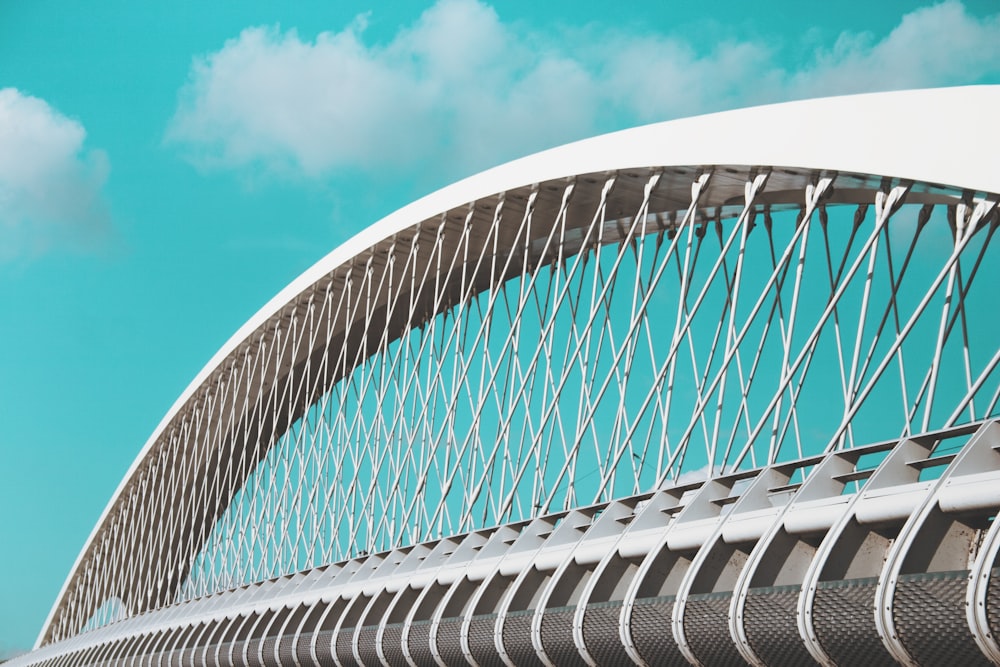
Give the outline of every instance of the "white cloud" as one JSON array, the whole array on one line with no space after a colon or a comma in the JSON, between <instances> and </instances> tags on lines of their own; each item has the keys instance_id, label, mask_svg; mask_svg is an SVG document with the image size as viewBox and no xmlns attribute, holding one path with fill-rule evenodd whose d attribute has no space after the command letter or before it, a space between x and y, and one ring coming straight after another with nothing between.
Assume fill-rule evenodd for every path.
<instances>
[{"instance_id":1,"label":"white cloud","mask_svg":"<svg viewBox=\"0 0 1000 667\"><path fill-rule=\"evenodd\" d=\"M691 470L681 473L676 480L670 484L676 486L681 486L727 475L735 471L734 466L719 466L711 467L708 464L696 470Z\"/></svg>"},{"instance_id":2,"label":"white cloud","mask_svg":"<svg viewBox=\"0 0 1000 667\"><path fill-rule=\"evenodd\" d=\"M89 243L107 228L108 216L100 192L108 175L108 162L104 153L96 150L84 151L85 130L81 124L62 115L41 99L24 94L13 88L0 89L0 259L8 259L23 254L34 254L68 241L72 244Z\"/></svg>"},{"instance_id":3,"label":"white cloud","mask_svg":"<svg viewBox=\"0 0 1000 667\"><path fill-rule=\"evenodd\" d=\"M316 176L341 167L384 168L396 165L407 170L430 157L458 163L458 168L485 164L542 141L556 143L591 131L595 85L581 64L560 54L539 52L504 26L491 8L470 0L442 0L386 46L367 46L362 42L363 20L337 33L320 33L313 42L301 40L294 30L282 33L277 28L248 28L218 51L196 61L168 133L168 140L186 144L198 162L211 166L244 166L261 163L270 169Z\"/></svg>"},{"instance_id":4,"label":"white cloud","mask_svg":"<svg viewBox=\"0 0 1000 667\"><path fill-rule=\"evenodd\" d=\"M967 13L961 2L951 1L932 6L917 9L903 17L897 27L881 41L876 41L871 34L842 34L831 49L817 51L814 63L793 75L788 87L793 95L804 97L882 90L952 85L977 81L1000 72L1000 14L979 20Z\"/></svg>"},{"instance_id":5,"label":"white cloud","mask_svg":"<svg viewBox=\"0 0 1000 667\"><path fill-rule=\"evenodd\" d=\"M780 47L760 41L726 41L701 54L685 39L655 34L629 34L590 28L554 37L502 22L493 8L475 0L441 0L386 44L366 44L364 16L340 32L321 34L311 41L273 27L248 28L215 53L196 59L167 135L199 165L224 168L262 168L267 171L319 178L342 168L415 171L432 162L434 171L455 177L528 152L617 127L750 104L830 94L964 83L1000 73L1000 18L972 18L959 1L913 10L885 39L845 32L830 49L816 51L811 61L791 70L780 63Z\"/></svg>"}]
</instances>

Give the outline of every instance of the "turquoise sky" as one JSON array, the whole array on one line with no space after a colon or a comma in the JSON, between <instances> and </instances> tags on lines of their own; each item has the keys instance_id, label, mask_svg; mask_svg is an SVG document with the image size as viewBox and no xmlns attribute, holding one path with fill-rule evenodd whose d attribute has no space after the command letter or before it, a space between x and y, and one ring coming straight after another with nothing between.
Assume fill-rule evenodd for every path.
<instances>
[{"instance_id":1,"label":"turquoise sky","mask_svg":"<svg viewBox=\"0 0 1000 667\"><path fill-rule=\"evenodd\" d=\"M646 122L764 102L872 90L1000 82L1000 16L994 1L930 3L852 1L809 5L798 2L500 2L492 5L466 0L425 3L293 2L141 3L110 0L99 4L29 0L2 0L0 9L0 431L0 656L30 647L82 544L132 460L174 399L228 337L278 290L342 241L411 199L493 164L573 139Z\"/></svg>"}]
</instances>

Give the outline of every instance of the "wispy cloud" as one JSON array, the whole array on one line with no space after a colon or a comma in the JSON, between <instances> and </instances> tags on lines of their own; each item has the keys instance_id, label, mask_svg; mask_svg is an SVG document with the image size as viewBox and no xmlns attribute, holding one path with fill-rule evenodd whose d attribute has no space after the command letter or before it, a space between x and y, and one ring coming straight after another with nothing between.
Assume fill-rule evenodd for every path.
<instances>
[{"instance_id":1,"label":"wispy cloud","mask_svg":"<svg viewBox=\"0 0 1000 667\"><path fill-rule=\"evenodd\" d=\"M706 465L698 469L684 472L679 475L674 484L680 486L726 475L733 473L736 469L732 466L710 466Z\"/></svg>"},{"instance_id":2,"label":"wispy cloud","mask_svg":"<svg viewBox=\"0 0 1000 667\"><path fill-rule=\"evenodd\" d=\"M832 94L967 83L1000 73L1000 18L977 19L957 1L922 8L905 15L890 34L880 39L869 34L845 33L831 46L816 50L808 61L793 69L781 65L777 47L762 41L723 41L705 53L679 37L581 29L580 34L542 35L503 22L492 7L474 0L441 0L386 44L366 44L364 16L339 32L322 33L312 41L276 27L249 27L216 52L196 59L166 137L199 165L218 168L256 169L316 179L339 169L416 170L429 163L455 176L542 148L617 127L757 103Z\"/></svg>"},{"instance_id":3,"label":"wispy cloud","mask_svg":"<svg viewBox=\"0 0 1000 667\"><path fill-rule=\"evenodd\" d=\"M832 48L817 50L814 61L788 77L789 94L799 97L973 83L1000 72L1000 13L980 20L968 14L961 2L950 1L944 3L915 10L903 16L898 26L880 41L869 33L842 33Z\"/></svg>"},{"instance_id":4,"label":"wispy cloud","mask_svg":"<svg viewBox=\"0 0 1000 667\"><path fill-rule=\"evenodd\" d=\"M23 93L13 88L0 89L0 260L42 252L54 246L88 244L106 231L110 219L101 193L109 171L107 156L100 150L84 150L85 130L80 123L62 115L43 100Z\"/></svg>"}]
</instances>

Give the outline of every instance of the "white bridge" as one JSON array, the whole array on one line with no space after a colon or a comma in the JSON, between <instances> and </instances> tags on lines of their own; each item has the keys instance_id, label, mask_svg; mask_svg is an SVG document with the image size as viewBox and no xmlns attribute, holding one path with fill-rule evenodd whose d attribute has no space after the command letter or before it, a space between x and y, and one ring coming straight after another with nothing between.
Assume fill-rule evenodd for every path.
<instances>
[{"instance_id":1,"label":"white bridge","mask_svg":"<svg viewBox=\"0 0 1000 667\"><path fill-rule=\"evenodd\" d=\"M169 411L120 485L71 572L33 651L11 665L709 665L1000 664L1000 521L1000 334L998 229L1000 87L973 87L832 98L755 108L642 127L571 144L487 171L419 200L365 230L288 286L226 343Z\"/></svg>"}]
</instances>

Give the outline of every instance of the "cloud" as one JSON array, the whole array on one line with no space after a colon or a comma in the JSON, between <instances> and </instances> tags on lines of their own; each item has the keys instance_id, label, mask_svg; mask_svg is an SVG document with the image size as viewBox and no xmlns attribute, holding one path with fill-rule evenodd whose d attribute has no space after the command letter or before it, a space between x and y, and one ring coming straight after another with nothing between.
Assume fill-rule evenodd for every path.
<instances>
[{"instance_id":1,"label":"cloud","mask_svg":"<svg viewBox=\"0 0 1000 667\"><path fill-rule=\"evenodd\" d=\"M727 475L735 471L735 467L731 466L719 466L711 467L707 464L699 469L682 472L675 481L670 484L676 486L681 486Z\"/></svg>"},{"instance_id":2,"label":"cloud","mask_svg":"<svg viewBox=\"0 0 1000 667\"><path fill-rule=\"evenodd\" d=\"M979 20L968 14L961 2L953 1L915 10L902 18L898 26L879 42L869 33L843 33L831 49L816 51L815 62L790 77L789 89L795 96L806 97L882 90L940 86L975 82L1000 72L1000 14Z\"/></svg>"},{"instance_id":3,"label":"cloud","mask_svg":"<svg viewBox=\"0 0 1000 667\"><path fill-rule=\"evenodd\" d=\"M106 155L98 150L84 151L85 130L81 124L60 114L44 101L11 88L0 89L0 259L8 259L25 254L36 254L59 244L89 244L108 227L109 218L101 193L109 171Z\"/></svg>"},{"instance_id":4,"label":"cloud","mask_svg":"<svg viewBox=\"0 0 1000 667\"><path fill-rule=\"evenodd\" d=\"M816 50L808 61L792 69L781 64L781 45L760 41L725 40L705 52L683 38L659 34L634 34L592 27L545 36L524 26L504 23L493 8L476 0L440 0L412 25L400 30L388 44L366 44L364 16L341 31L320 33L313 41L275 27L250 27L215 52L196 59L167 133L167 140L182 147L189 160L208 168L253 169L318 179L342 169L415 171L432 164L434 172L458 176L530 152L605 130L697 113L803 97L889 89L967 83L1000 74L1000 17L976 19L957 1L913 10L881 41L870 34L843 33L831 47Z\"/></svg>"},{"instance_id":5,"label":"cloud","mask_svg":"<svg viewBox=\"0 0 1000 667\"><path fill-rule=\"evenodd\" d=\"M317 176L338 168L411 169L431 156L464 167L483 164L544 140L554 144L591 131L595 88L590 74L574 59L535 49L502 24L492 8L470 0L442 0L386 45L365 46L362 19L338 33L321 33L312 42L300 39L296 32L260 27L247 29L217 52L196 60L167 135L168 141L184 144L195 161L207 166L240 167L263 163L268 169Z\"/></svg>"}]
</instances>

